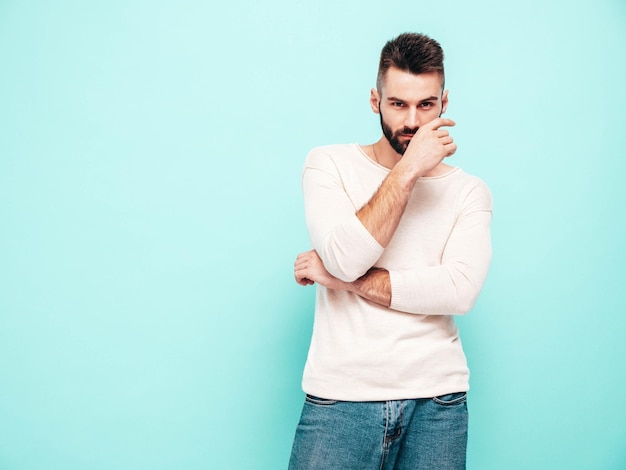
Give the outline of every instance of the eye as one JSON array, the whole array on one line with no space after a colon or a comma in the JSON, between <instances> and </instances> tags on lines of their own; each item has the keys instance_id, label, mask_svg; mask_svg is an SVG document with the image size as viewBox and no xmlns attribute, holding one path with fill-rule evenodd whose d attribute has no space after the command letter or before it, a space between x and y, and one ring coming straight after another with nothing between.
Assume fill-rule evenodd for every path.
<instances>
[{"instance_id":1,"label":"eye","mask_svg":"<svg viewBox=\"0 0 626 470\"><path fill-rule=\"evenodd\" d=\"M424 109L428 109L432 107L434 104L431 102L422 102L424 103L420 103L420 107Z\"/></svg>"},{"instance_id":2,"label":"eye","mask_svg":"<svg viewBox=\"0 0 626 470\"><path fill-rule=\"evenodd\" d=\"M393 101L392 103L391 101L391 106L394 107L399 108L404 106L404 103L399 101Z\"/></svg>"}]
</instances>

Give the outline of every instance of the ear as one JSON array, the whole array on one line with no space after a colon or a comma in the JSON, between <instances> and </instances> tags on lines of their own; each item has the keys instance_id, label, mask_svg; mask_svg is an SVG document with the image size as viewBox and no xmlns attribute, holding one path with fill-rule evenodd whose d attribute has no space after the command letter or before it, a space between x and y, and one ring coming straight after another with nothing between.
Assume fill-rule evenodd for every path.
<instances>
[{"instance_id":1,"label":"ear","mask_svg":"<svg viewBox=\"0 0 626 470\"><path fill-rule=\"evenodd\" d=\"M370 98L370 105L374 113L378 114L380 113L380 109L379 105L380 101L380 96L377 90L373 88L371 89Z\"/></svg>"},{"instance_id":2,"label":"ear","mask_svg":"<svg viewBox=\"0 0 626 470\"><path fill-rule=\"evenodd\" d=\"M441 114L445 113L446 109L447 111L448 103L448 90L445 90L442 94L442 109Z\"/></svg>"}]
</instances>

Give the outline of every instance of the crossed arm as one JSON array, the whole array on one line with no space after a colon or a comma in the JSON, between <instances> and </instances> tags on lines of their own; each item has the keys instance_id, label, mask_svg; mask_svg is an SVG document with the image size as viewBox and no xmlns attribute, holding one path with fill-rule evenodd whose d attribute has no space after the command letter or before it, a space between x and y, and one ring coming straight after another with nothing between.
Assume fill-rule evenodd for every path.
<instances>
[{"instance_id":1,"label":"crossed arm","mask_svg":"<svg viewBox=\"0 0 626 470\"><path fill-rule=\"evenodd\" d=\"M391 289L390 276L387 270L379 268L372 268L364 275L352 282L345 282L331 275L325 268L321 259L315 250L299 253L294 264L294 275L297 283L304 286L312 284L316 282L321 285L330 289L350 291L366 299L386 307L389 307L391 303Z\"/></svg>"},{"instance_id":2,"label":"crossed arm","mask_svg":"<svg viewBox=\"0 0 626 470\"><path fill-rule=\"evenodd\" d=\"M294 267L295 278L300 285L307 285L316 282L331 289L349 291L363 298L401 312L437 315L464 314L472 308L481 290L487 275L491 258L490 224L492 203L489 190L479 179L467 180L456 195L460 204L454 225L445 242L441 256L426 263L397 268L390 271L364 266L361 276L343 279L331 272L315 250L299 254ZM338 246L342 256L360 260L370 253L353 252L347 244L343 243ZM317 249L328 250L328 240Z\"/></svg>"},{"instance_id":3,"label":"crossed arm","mask_svg":"<svg viewBox=\"0 0 626 470\"><path fill-rule=\"evenodd\" d=\"M387 270L364 265L359 276L340 278L345 272L335 275L326 266L326 261L314 250L299 254L294 265L294 274L297 282L303 286L316 282L330 289L348 291L368 300L400 312L438 315L465 314L472 308L481 290L487 275L491 257L490 227L492 202L489 190L479 179L468 180L458 196L463 202L451 232L447 237L440 260L401 269ZM335 248L341 252L341 256L360 261L365 257L373 258L369 253L353 250L344 241ZM328 250L335 242L327 240L319 246L315 244L316 249Z\"/></svg>"}]
</instances>

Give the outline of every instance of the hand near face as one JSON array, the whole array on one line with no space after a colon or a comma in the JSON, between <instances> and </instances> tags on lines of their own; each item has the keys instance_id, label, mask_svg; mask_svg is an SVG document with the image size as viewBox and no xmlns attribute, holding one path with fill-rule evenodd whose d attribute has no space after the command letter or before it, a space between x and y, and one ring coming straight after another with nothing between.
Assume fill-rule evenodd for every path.
<instances>
[{"instance_id":1,"label":"hand near face","mask_svg":"<svg viewBox=\"0 0 626 470\"><path fill-rule=\"evenodd\" d=\"M419 128L417 132L412 138L402 158L414 167L422 174L427 173L441 163L443 159L452 155L456 152L457 147L447 129L440 128L454 126L455 122L449 119L438 117Z\"/></svg>"},{"instance_id":2,"label":"hand near face","mask_svg":"<svg viewBox=\"0 0 626 470\"><path fill-rule=\"evenodd\" d=\"M294 264L294 276L297 283L304 286L313 284L316 282L325 287L333 289L339 289L344 287L344 283L330 274L325 268L322 261L315 250L311 250L298 255Z\"/></svg>"}]
</instances>

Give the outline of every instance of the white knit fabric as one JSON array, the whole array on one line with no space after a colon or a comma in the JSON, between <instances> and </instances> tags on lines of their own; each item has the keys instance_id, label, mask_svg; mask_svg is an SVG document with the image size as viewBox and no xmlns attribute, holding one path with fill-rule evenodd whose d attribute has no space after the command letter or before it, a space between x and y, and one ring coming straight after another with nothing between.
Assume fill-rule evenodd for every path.
<instances>
[{"instance_id":1,"label":"white knit fabric","mask_svg":"<svg viewBox=\"0 0 626 470\"><path fill-rule=\"evenodd\" d=\"M492 207L490 190L480 179L455 168L442 176L421 178L417 181L405 212L389 245L383 249L354 214L370 199L390 171L368 158L355 143L314 148L309 154L303 172L303 184L306 218L312 244L330 273L345 281L355 280L373 266L389 270L392 289L391 308L386 308L345 291L335 291L318 286L313 334L303 377L303 388L306 393L325 398L352 401L371 401L431 397L469 389L469 373L453 314L464 314L471 309L485 281L491 258L490 226Z\"/></svg>"}]
</instances>

